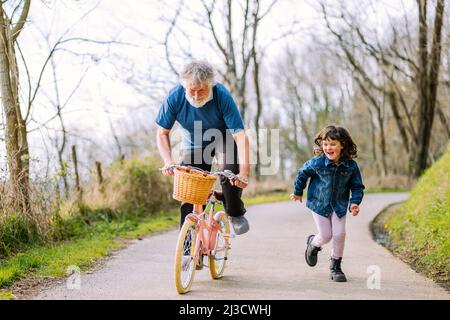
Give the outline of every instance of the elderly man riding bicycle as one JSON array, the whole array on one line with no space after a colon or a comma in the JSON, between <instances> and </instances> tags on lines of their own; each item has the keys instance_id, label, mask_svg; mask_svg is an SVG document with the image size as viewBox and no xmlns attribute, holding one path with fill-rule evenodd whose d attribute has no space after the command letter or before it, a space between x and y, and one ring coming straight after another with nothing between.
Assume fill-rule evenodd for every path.
<instances>
[{"instance_id":1,"label":"elderly man riding bicycle","mask_svg":"<svg viewBox=\"0 0 450 320\"><path fill-rule=\"evenodd\" d=\"M231 182L222 176L221 183L223 195L219 195L236 234L241 235L249 230L248 220L244 216L246 210L241 199L243 188L247 187L250 168L249 161L249 141L244 129L242 118L232 96L225 86L215 81L214 69L210 64L204 61L193 61L185 66L180 74L180 84L173 88L163 103L156 118L156 122L158 126L157 143L159 152L167 169L162 171L165 176L173 175L171 167L174 163L172 155L169 137L170 132L176 121L181 126L183 133L183 143L182 164L200 168L206 171L211 171L212 161L215 155L222 170L230 170L239 177ZM181 227L187 215L193 212L193 205L188 203L182 203L180 210L180 225Z\"/></svg>"}]
</instances>

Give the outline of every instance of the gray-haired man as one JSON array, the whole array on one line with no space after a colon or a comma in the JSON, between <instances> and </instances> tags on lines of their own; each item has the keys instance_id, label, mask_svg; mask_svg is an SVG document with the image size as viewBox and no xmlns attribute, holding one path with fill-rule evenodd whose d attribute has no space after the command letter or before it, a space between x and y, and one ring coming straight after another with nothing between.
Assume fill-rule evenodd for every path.
<instances>
[{"instance_id":1,"label":"gray-haired man","mask_svg":"<svg viewBox=\"0 0 450 320\"><path fill-rule=\"evenodd\" d=\"M183 130L183 147L182 164L190 165L207 171L211 170L212 160L215 155L220 157L219 164L236 174L240 179L231 183L225 178L221 179L225 211L229 215L236 234L243 234L249 230L248 222L244 215L246 210L241 199L243 188L247 187L250 167L249 162L249 141L244 129L243 121L236 105L229 91L222 84L215 82L213 66L204 61L193 61L185 66L180 74L180 84L173 88L163 103L156 119L158 125L157 140L158 149L163 160L166 168L174 163L172 156L169 137L170 132L175 122L178 122ZM193 209L192 204L182 203L181 208L180 226L182 225L187 214L191 213ZM164 175L173 175L172 170L163 170Z\"/></svg>"}]
</instances>

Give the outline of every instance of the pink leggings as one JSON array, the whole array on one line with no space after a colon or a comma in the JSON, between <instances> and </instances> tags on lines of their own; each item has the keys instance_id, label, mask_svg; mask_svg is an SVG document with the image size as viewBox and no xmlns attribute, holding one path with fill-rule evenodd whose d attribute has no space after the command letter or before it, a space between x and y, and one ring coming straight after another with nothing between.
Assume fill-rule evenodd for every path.
<instances>
[{"instance_id":1,"label":"pink leggings","mask_svg":"<svg viewBox=\"0 0 450 320\"><path fill-rule=\"evenodd\" d=\"M313 212L312 213L315 223L318 230L318 234L316 234L311 244L317 247L321 247L325 244L329 242L333 239L332 257L337 259L343 256L344 247L345 241L345 227L346 217L339 218L334 211L329 217L325 217Z\"/></svg>"}]
</instances>

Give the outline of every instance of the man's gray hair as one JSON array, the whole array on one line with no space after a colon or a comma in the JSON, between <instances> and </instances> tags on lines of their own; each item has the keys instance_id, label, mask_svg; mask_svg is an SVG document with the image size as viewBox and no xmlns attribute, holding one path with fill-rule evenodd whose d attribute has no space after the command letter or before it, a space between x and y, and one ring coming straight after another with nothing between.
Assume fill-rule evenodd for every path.
<instances>
[{"instance_id":1,"label":"man's gray hair","mask_svg":"<svg viewBox=\"0 0 450 320\"><path fill-rule=\"evenodd\" d=\"M214 85L215 81L215 74L214 69L211 64L205 61L197 60L191 62L184 66L180 74L180 79L184 87L189 82L195 86L199 86L206 83L210 85L210 86Z\"/></svg>"}]
</instances>

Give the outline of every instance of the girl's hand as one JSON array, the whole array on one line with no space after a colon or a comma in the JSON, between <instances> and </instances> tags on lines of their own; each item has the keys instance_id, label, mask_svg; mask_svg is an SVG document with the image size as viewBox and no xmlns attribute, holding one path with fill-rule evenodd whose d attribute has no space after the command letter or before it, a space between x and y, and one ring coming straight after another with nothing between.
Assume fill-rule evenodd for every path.
<instances>
[{"instance_id":1,"label":"girl's hand","mask_svg":"<svg viewBox=\"0 0 450 320\"><path fill-rule=\"evenodd\" d=\"M294 195L296 194L291 194L290 197L291 200L296 201L300 201L301 204L302 202L302 196Z\"/></svg>"},{"instance_id":2,"label":"girl's hand","mask_svg":"<svg viewBox=\"0 0 450 320\"><path fill-rule=\"evenodd\" d=\"M351 204L350 209L351 212L353 216L357 216L360 210L359 206L356 204Z\"/></svg>"}]
</instances>

